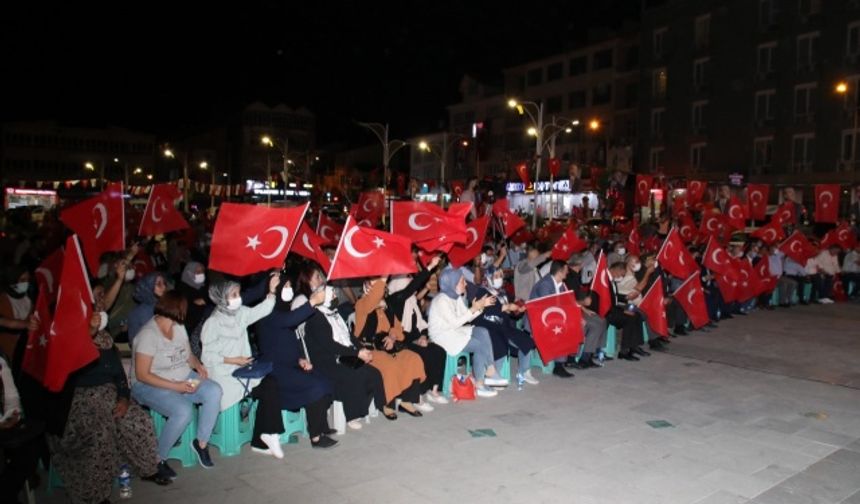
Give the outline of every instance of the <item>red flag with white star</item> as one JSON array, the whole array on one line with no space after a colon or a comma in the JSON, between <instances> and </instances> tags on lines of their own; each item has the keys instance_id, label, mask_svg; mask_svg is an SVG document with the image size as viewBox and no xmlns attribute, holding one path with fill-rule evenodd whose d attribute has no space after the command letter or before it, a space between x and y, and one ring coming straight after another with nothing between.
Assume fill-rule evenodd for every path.
<instances>
[{"instance_id":1,"label":"red flag with white star","mask_svg":"<svg viewBox=\"0 0 860 504\"><path fill-rule=\"evenodd\" d=\"M330 267L330 260L322 248L327 243L315 233L304 220L300 227L297 239L290 251L316 262L322 267L323 271L327 271Z\"/></svg>"},{"instance_id":2,"label":"red flag with white star","mask_svg":"<svg viewBox=\"0 0 860 504\"><path fill-rule=\"evenodd\" d=\"M517 215L510 211L507 199L499 199L493 204L492 211L494 216L498 218L502 226L505 237L509 237L522 228L526 226L525 222Z\"/></svg>"},{"instance_id":3,"label":"red flag with white star","mask_svg":"<svg viewBox=\"0 0 860 504\"><path fill-rule=\"evenodd\" d=\"M643 298L639 305L639 309L645 316L649 328L657 334L664 337L668 336L668 323L664 301L663 285L662 280L659 276Z\"/></svg>"},{"instance_id":4,"label":"red flag with white star","mask_svg":"<svg viewBox=\"0 0 860 504\"><path fill-rule=\"evenodd\" d=\"M350 216L347 220L344 232L338 245L328 276L328 280L414 273L418 270L413 258L411 251L412 243L408 238L378 230L357 225L354 219Z\"/></svg>"},{"instance_id":5,"label":"red flag with white star","mask_svg":"<svg viewBox=\"0 0 860 504\"><path fill-rule=\"evenodd\" d=\"M567 290L561 293L531 300L526 303L526 312L534 341L539 351L542 361L546 364L557 358L576 354L583 340L582 313L573 293Z\"/></svg>"}]
</instances>

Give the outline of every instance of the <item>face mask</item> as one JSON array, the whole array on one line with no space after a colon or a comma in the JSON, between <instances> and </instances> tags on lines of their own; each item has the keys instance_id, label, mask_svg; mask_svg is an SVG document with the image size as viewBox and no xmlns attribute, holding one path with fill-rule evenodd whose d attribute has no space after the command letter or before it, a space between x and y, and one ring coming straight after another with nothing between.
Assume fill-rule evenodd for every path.
<instances>
[{"instance_id":1,"label":"face mask","mask_svg":"<svg viewBox=\"0 0 860 504\"><path fill-rule=\"evenodd\" d=\"M21 282L14 284L13 289L19 294L23 294L27 292L29 288L29 282Z\"/></svg>"},{"instance_id":2,"label":"face mask","mask_svg":"<svg viewBox=\"0 0 860 504\"><path fill-rule=\"evenodd\" d=\"M294 294L292 287L284 287L281 292L281 300L284 302L289 302L293 300Z\"/></svg>"},{"instance_id":3,"label":"face mask","mask_svg":"<svg viewBox=\"0 0 860 504\"><path fill-rule=\"evenodd\" d=\"M100 331L104 330L107 326L108 325L109 317L108 313L101 311L103 312L99 312L100 320L98 330Z\"/></svg>"},{"instance_id":4,"label":"face mask","mask_svg":"<svg viewBox=\"0 0 860 504\"><path fill-rule=\"evenodd\" d=\"M125 281L129 282L135 279L136 275L136 271L133 269L128 269L125 273Z\"/></svg>"},{"instance_id":5,"label":"face mask","mask_svg":"<svg viewBox=\"0 0 860 504\"><path fill-rule=\"evenodd\" d=\"M493 278L492 280L492 284L493 288L498 289L500 289L503 285L503 279L501 278Z\"/></svg>"},{"instance_id":6,"label":"face mask","mask_svg":"<svg viewBox=\"0 0 860 504\"><path fill-rule=\"evenodd\" d=\"M332 304L335 298L334 293L334 288L331 286L326 286L325 288L324 305L329 306Z\"/></svg>"},{"instance_id":7,"label":"face mask","mask_svg":"<svg viewBox=\"0 0 860 504\"><path fill-rule=\"evenodd\" d=\"M641 263L637 263L635 264L634 264L632 269L635 273L636 272L640 271L642 267Z\"/></svg>"},{"instance_id":8,"label":"face mask","mask_svg":"<svg viewBox=\"0 0 860 504\"><path fill-rule=\"evenodd\" d=\"M201 273L199 273L194 275L194 280L195 284L200 285L204 283L206 278L205 274Z\"/></svg>"},{"instance_id":9,"label":"face mask","mask_svg":"<svg viewBox=\"0 0 860 504\"><path fill-rule=\"evenodd\" d=\"M106 277L108 272L108 265L104 263L102 263L99 267L97 274L97 278L101 279Z\"/></svg>"},{"instance_id":10,"label":"face mask","mask_svg":"<svg viewBox=\"0 0 860 504\"><path fill-rule=\"evenodd\" d=\"M489 263L491 261L490 256L484 253L482 253L481 256L481 265Z\"/></svg>"},{"instance_id":11,"label":"face mask","mask_svg":"<svg viewBox=\"0 0 860 504\"><path fill-rule=\"evenodd\" d=\"M242 301L241 297L235 297L237 298L232 298L228 300L228 309L232 311L235 311L239 309L242 305Z\"/></svg>"},{"instance_id":12,"label":"face mask","mask_svg":"<svg viewBox=\"0 0 860 504\"><path fill-rule=\"evenodd\" d=\"M618 254L624 256L622 255L626 255L626 248L622 247L617 250L617 252Z\"/></svg>"}]
</instances>

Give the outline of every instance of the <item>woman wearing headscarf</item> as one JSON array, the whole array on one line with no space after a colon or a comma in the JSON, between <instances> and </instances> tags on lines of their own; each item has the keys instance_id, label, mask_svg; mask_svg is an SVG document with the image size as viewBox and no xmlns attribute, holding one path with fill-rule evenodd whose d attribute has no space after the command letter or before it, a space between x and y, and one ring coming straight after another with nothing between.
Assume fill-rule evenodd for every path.
<instances>
[{"instance_id":1,"label":"woman wearing headscarf","mask_svg":"<svg viewBox=\"0 0 860 504\"><path fill-rule=\"evenodd\" d=\"M180 281L177 286L177 290L186 300L188 304L188 310L186 315L185 326L187 332L190 336L204 317L207 310L206 269L202 263L192 261L187 263L181 274Z\"/></svg>"},{"instance_id":2,"label":"woman wearing headscarf","mask_svg":"<svg viewBox=\"0 0 860 504\"><path fill-rule=\"evenodd\" d=\"M121 462L128 462L135 473L145 480L161 485L170 484L171 473L160 466L152 422L148 415L138 404L131 400L127 377L114 341L106 329L108 321L105 300L105 288L97 286L92 290L96 301L93 316L90 321L89 330L99 354L98 359L70 376L69 383L72 388L72 397L62 436L48 435L52 464L62 479L72 503L99 503L109 500L113 483ZM124 265L117 268L117 274L124 275L126 269Z\"/></svg>"},{"instance_id":3,"label":"woman wearing headscarf","mask_svg":"<svg viewBox=\"0 0 860 504\"><path fill-rule=\"evenodd\" d=\"M167 289L166 280L162 273L156 272L148 274L139 280L134 291L133 297L137 305L128 313L127 323L129 344L133 345L133 339L142 328L146 324L152 319L157 301L164 294Z\"/></svg>"},{"instance_id":4,"label":"woman wearing headscarf","mask_svg":"<svg viewBox=\"0 0 860 504\"><path fill-rule=\"evenodd\" d=\"M294 294L290 280L285 280L276 291L275 307L271 314L260 320L256 327L257 340L262 360L272 362L273 370L254 391L270 381L275 388L275 408L279 424L282 409L293 411L305 408L310 439L314 448L326 448L333 446L338 442L327 436L335 432L328 427L327 412L332 400L332 389L329 380L315 368L305 354L302 344L296 335L296 328L315 313L314 307L323 302L325 292L321 291L311 294L308 302L292 311L290 307ZM257 441L257 425L255 425L255 436L251 448L266 454ZM283 458L279 445L277 450L270 449L270 453L278 458ZM262 406L262 400L257 413L257 422L259 425Z\"/></svg>"},{"instance_id":5,"label":"woman wearing headscarf","mask_svg":"<svg viewBox=\"0 0 860 504\"><path fill-rule=\"evenodd\" d=\"M489 306L495 303L495 298L488 295L473 300L471 307L467 307L465 299L466 289L466 280L460 269L448 268L442 271L439 281L440 294L435 297L429 310L428 331L431 340L444 348L448 355L455 356L462 352L469 352L473 354L472 369L476 382L477 394L482 397L493 397L498 393L486 385L485 376L495 376L496 371L493 365L493 349L488 331L484 328L471 324Z\"/></svg>"},{"instance_id":6,"label":"woman wearing headscarf","mask_svg":"<svg viewBox=\"0 0 860 504\"><path fill-rule=\"evenodd\" d=\"M359 420L368 414L369 405L372 400L378 410L383 411L387 402L381 373L375 367L367 365L373 358L370 349L356 347L357 340L352 337L348 327L337 309L338 299L334 296L335 289L324 286L315 293L323 293L324 300L305 323L305 339L309 359L317 370L327 377L333 385L335 400L342 402L347 425L353 429L361 429L362 425Z\"/></svg>"},{"instance_id":7,"label":"woman wearing headscarf","mask_svg":"<svg viewBox=\"0 0 860 504\"><path fill-rule=\"evenodd\" d=\"M20 266L7 265L4 274L0 276L3 283L3 290L0 294L0 317L11 320L26 321L32 312L33 304L29 296L30 286L30 273ZM23 331L0 331L0 350L12 359L13 368L18 366L23 355L26 336Z\"/></svg>"},{"instance_id":8,"label":"woman wearing headscarf","mask_svg":"<svg viewBox=\"0 0 860 504\"><path fill-rule=\"evenodd\" d=\"M395 345L403 345L404 337L399 318L390 312L389 306L385 299L385 294L387 277L364 282L364 295L359 298L355 305L355 324L353 331L361 346L373 347L370 365L376 368L382 373L387 405L383 408L383 415L390 420L395 420L397 416L393 409L396 398L401 400L398 410L414 417L424 416L414 406L420 399L420 385L426 378L423 363L419 355L407 349L396 350Z\"/></svg>"},{"instance_id":9,"label":"woman wearing headscarf","mask_svg":"<svg viewBox=\"0 0 860 504\"><path fill-rule=\"evenodd\" d=\"M446 360L446 354L443 348L429 340L427 333L427 323L419 307L418 292L424 288L428 280L440 261L438 256L431 259L427 269L419 268L419 272L413 276L407 275L400 275L389 280L387 302L391 312L400 320L407 347L421 357L427 378L421 385L420 392L427 400L441 404L448 403L447 399L440 393ZM426 403L421 403L416 406L423 411L432 411L433 407Z\"/></svg>"},{"instance_id":10,"label":"woman wearing headscarf","mask_svg":"<svg viewBox=\"0 0 860 504\"><path fill-rule=\"evenodd\" d=\"M486 295L494 297L498 302L487 307L480 316L474 320L474 325L486 328L492 340L497 370L508 353L509 345L515 347L518 352L518 367L517 378L518 384L527 383L534 385L539 383L530 373L531 352L535 347L534 341L527 332L517 329L513 316L520 315L525 312L525 308L509 301L508 297L504 289L504 275L501 269L490 266L486 271L485 285L480 288L476 294L477 299Z\"/></svg>"}]
</instances>

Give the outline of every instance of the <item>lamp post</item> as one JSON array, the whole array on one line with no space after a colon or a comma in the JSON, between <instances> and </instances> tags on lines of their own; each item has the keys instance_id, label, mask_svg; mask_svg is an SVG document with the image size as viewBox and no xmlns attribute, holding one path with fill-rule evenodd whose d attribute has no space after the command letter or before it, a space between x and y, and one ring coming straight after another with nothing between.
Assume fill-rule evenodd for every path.
<instances>
[{"instance_id":1,"label":"lamp post","mask_svg":"<svg viewBox=\"0 0 860 504\"><path fill-rule=\"evenodd\" d=\"M846 97L846 100L852 100L845 104L850 104L853 111L853 119L851 139L851 151L850 166L852 173L852 180L856 176L857 166L858 130L858 115L860 115L860 104L857 100L857 89L852 89L846 82L842 81L835 86L836 93ZM853 91L853 95L849 95L849 91Z\"/></svg>"},{"instance_id":2,"label":"lamp post","mask_svg":"<svg viewBox=\"0 0 860 504\"><path fill-rule=\"evenodd\" d=\"M381 143L383 148L383 179L382 190L384 199L387 203L387 191L389 164L394 155L402 148L409 144L405 141L397 139L389 140L389 124L358 122L359 125L371 131L378 139ZM383 225L386 221L387 211L382 214Z\"/></svg>"},{"instance_id":3,"label":"lamp post","mask_svg":"<svg viewBox=\"0 0 860 504\"><path fill-rule=\"evenodd\" d=\"M547 127L548 131L550 129L554 130L549 133L549 139L547 140L550 159L556 158L556 140L560 133L565 133L567 134L572 133L574 127L579 126L580 122L578 119L572 119L558 118L553 115L552 122ZM555 204L554 175L550 170L550 199L551 217L555 215Z\"/></svg>"},{"instance_id":4,"label":"lamp post","mask_svg":"<svg viewBox=\"0 0 860 504\"><path fill-rule=\"evenodd\" d=\"M464 147L468 147L469 143L466 136L459 134L450 135L443 131L441 143L435 143L429 142L421 140L418 145L420 150L435 155L440 161L440 188L444 187L445 181L445 176L449 150L455 143L459 143Z\"/></svg>"},{"instance_id":5,"label":"lamp post","mask_svg":"<svg viewBox=\"0 0 860 504\"><path fill-rule=\"evenodd\" d=\"M535 165L536 169L535 176L535 181L539 180L543 145L544 127L543 123L544 107L543 101L539 104L531 101L519 102L514 99L509 99L508 104L509 108L516 109L520 115L527 115L530 121L531 125L528 131L530 135L535 137ZM537 193L535 190L534 197L534 205L532 219L532 229L536 228L537 218ZM535 113L531 112L533 108Z\"/></svg>"},{"instance_id":6,"label":"lamp post","mask_svg":"<svg viewBox=\"0 0 860 504\"><path fill-rule=\"evenodd\" d=\"M182 165L183 171L183 209L186 214L189 210L189 186L188 163L188 154L186 151L183 156L183 161ZM173 150L168 147L164 149L163 154L167 159L175 159L175 154Z\"/></svg>"}]
</instances>

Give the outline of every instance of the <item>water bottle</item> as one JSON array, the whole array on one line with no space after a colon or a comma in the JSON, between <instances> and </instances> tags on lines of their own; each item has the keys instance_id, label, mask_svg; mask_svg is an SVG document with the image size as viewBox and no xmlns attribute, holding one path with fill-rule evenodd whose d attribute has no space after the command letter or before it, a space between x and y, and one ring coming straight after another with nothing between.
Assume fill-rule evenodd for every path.
<instances>
[{"instance_id":1,"label":"water bottle","mask_svg":"<svg viewBox=\"0 0 860 504\"><path fill-rule=\"evenodd\" d=\"M121 499L129 499L132 497L131 480L131 476L129 468L127 464L123 464L121 467L120 473L118 477L119 491L119 495Z\"/></svg>"},{"instance_id":2,"label":"water bottle","mask_svg":"<svg viewBox=\"0 0 860 504\"><path fill-rule=\"evenodd\" d=\"M517 373L516 377L517 385L517 389L518 391L522 391L525 380L524 375L520 373Z\"/></svg>"}]
</instances>

